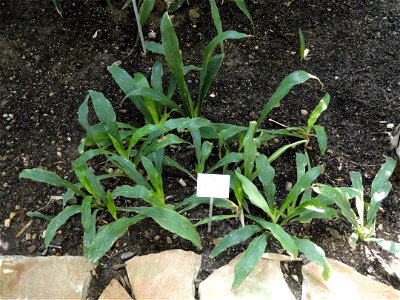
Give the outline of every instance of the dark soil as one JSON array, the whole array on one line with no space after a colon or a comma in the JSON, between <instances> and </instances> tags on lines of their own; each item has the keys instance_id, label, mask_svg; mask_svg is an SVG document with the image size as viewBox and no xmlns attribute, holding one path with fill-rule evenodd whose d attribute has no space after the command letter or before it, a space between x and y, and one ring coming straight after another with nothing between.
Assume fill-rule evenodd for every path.
<instances>
[{"instance_id":1,"label":"dark soil","mask_svg":"<svg viewBox=\"0 0 400 300\"><path fill-rule=\"evenodd\" d=\"M77 120L77 110L90 88L102 92L114 103L119 119L137 126L144 123L140 115L127 101L119 108L123 95L105 68L118 60L130 74L138 71L148 74L156 55L143 56L138 46L131 52L135 34L135 24L131 9L121 10L124 1L115 1L115 10L111 11L102 0L80 0L62 1L64 14L62 18L57 14L50 1L29 0L21 1L1 0L0 5L0 183L0 254L40 255L43 250L42 233L48 223L35 218L21 235L16 235L30 220L25 213L45 207L48 214L55 214L62 209L58 201L51 201L50 196L63 194L63 190L26 180L18 180L18 174L25 168L44 167L74 181L70 162L78 156L77 147L84 134ZM212 121L245 125L258 117L264 104L284 77L295 70L302 69L320 77L331 97L330 107L317 122L325 127L329 137L329 151L323 158L316 149L311 154L313 162L326 164L326 173L319 181L337 185L349 184L349 171L361 171L367 188L389 150L388 123L400 123L399 39L400 29L400 7L397 0L368 1L325 1L323 6L312 0L280 1L266 0L248 4L255 23L254 37L244 40L227 42L225 63L211 90L217 97L208 98L204 106L204 116ZM391 257L374 246L359 246L352 250L347 242L352 227L344 221L315 221L307 225L293 225L287 230L302 237L307 236L323 248L327 254L384 283L400 288L399 280L385 272L378 259L368 255L371 249L386 260ZM131 227L129 231L102 260L91 286L89 298L96 299L111 279L123 277L124 271L112 267L122 263L120 254L129 251L141 255L177 248L198 252L191 244L163 230L150 220ZM190 1L191 5L177 11L173 20L187 64L200 64L204 47L215 34L207 1ZM301 113L302 108L311 112L324 93L316 84L308 83L295 89L269 117L288 126L305 125L307 119ZM215 224L211 236L201 227L203 263L198 283L245 249L237 246L214 260L207 257L213 246L211 239L221 237L240 225L237 220ZM399 182L394 179L394 187L379 213L377 236L399 241L400 235ZM82 255L81 228L77 219L62 227L47 254L60 255ZM166 194L180 201L194 192L194 185L184 175L166 170L165 175ZM248 21L232 2L226 1L220 8L224 28L254 34ZM293 150L275 162L281 195L285 181L295 181L294 154ZM300 296L301 263L284 266L287 279L296 296ZM307 61L299 62L297 32L300 27L303 31L310 53ZM144 29L145 33L154 30L159 38L158 25L162 12L156 11ZM206 216L207 206L187 215L194 221ZM201 15L196 25L189 19L188 9L195 7ZM17 213L8 229L3 226L11 211ZM184 189L177 182L181 177L190 184ZM263 127L278 128L274 122L265 121ZM26 233L38 235L35 240L26 240ZM278 247L272 242L269 249L274 252ZM296 274L300 279L298 284L290 274ZM167 243L168 236L173 242Z\"/></svg>"}]
</instances>

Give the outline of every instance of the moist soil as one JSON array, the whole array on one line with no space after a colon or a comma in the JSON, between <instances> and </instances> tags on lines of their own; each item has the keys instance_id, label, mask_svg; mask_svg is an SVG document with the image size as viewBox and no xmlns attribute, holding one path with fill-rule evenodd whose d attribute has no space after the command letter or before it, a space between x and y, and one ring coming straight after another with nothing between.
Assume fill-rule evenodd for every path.
<instances>
[{"instance_id":1,"label":"moist soil","mask_svg":"<svg viewBox=\"0 0 400 300\"><path fill-rule=\"evenodd\" d=\"M319 180L335 186L349 185L349 171L362 172L367 193L373 178L389 151L389 125L400 123L399 39L400 27L398 0L366 1L325 1L322 6L313 1L247 1L254 23L254 31L246 18L231 1L219 5L224 30L233 29L250 34L250 38L226 43L224 64L210 91L216 97L207 97L202 115L212 121L245 125L258 118L263 106L285 76L296 70L302 69L319 77L324 84L323 90L315 83L310 82L295 88L264 122L263 128L280 128L276 122L289 126L305 125L307 120L300 110L311 112L326 90L332 95L330 105L317 122L326 128L329 139L328 152L322 157L314 144L309 150L313 164L324 163L326 172ZM29 0L21 1L1 0L0 5L0 182L0 253L5 255L82 255L82 229L78 219L73 219L61 228L48 251L44 254L42 234L48 223L40 219L30 219L26 212L41 209L48 214L57 214L61 209L61 204L51 196L60 196L65 190L18 178L19 173L26 168L43 167L75 182L70 162L79 156L77 148L84 134L77 120L77 110L90 89L103 92L116 108L118 120L137 126L143 125L143 118L128 101L120 105L123 95L105 68L118 60L127 73L141 72L148 75L157 56L153 54L143 55L139 46L133 48L135 37L135 23L131 7L122 11L123 1L115 1L114 9L110 9L104 1L63 1L63 17L58 16L50 1ZM201 252L189 243L162 229L153 222L146 220L129 229L101 261L91 284L88 299L97 299L112 277L123 281L125 270L117 267L122 263L121 254L127 252L141 255L179 248L203 254L201 270L196 284L245 249L245 244L234 247L215 259L208 258L214 240L241 226L237 220L215 223L209 235L204 226L199 227L203 248ZM372 245L359 244L352 250L347 241L351 233L351 226L345 221L317 221L307 224L295 224L285 228L291 233L301 237L308 237L324 249L327 256L335 258L353 267L358 271L399 289L400 281L385 270L385 263L393 257ZM207 1L192 1L175 12L173 20L186 64L201 65L203 47L216 35ZM393 178L394 187L378 213L376 236L400 241L399 178ZM164 173L166 195L175 201L180 201L194 193L195 186L186 175L167 168ZM294 149L274 162L277 173L278 195L285 195L285 182L295 182ZM283 264L284 276L298 299L301 294L301 263ZM159 22L164 8L159 5L144 28L145 36L152 30L156 33L155 41L159 41ZM298 28L303 31L309 53L305 61L299 62ZM207 216L207 207L201 207L185 215L194 222ZM176 158L189 163L194 159L193 150L182 148ZM4 221L13 212L17 213L8 229L4 225ZM191 20L188 9L196 9L201 17ZM270 241L268 251L280 251L279 246ZM281 138L273 148L289 142ZM185 188L178 183L180 177L188 183ZM197 83L192 79L193 90Z\"/></svg>"}]
</instances>

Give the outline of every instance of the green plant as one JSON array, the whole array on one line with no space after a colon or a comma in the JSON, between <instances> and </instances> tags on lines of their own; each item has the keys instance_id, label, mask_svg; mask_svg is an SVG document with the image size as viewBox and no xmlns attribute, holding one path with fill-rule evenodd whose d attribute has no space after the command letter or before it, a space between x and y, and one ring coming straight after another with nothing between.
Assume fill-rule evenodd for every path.
<instances>
[{"instance_id":1,"label":"green plant","mask_svg":"<svg viewBox=\"0 0 400 300\"><path fill-rule=\"evenodd\" d=\"M301 29L299 29L298 34L299 35L300 49L299 53L300 57L300 61L303 61L305 58L305 41L303 33Z\"/></svg>"},{"instance_id":2,"label":"green plant","mask_svg":"<svg viewBox=\"0 0 400 300\"><path fill-rule=\"evenodd\" d=\"M235 172L245 196L252 205L259 208L267 217L269 221L249 214L244 217L254 222L254 225L247 225L233 231L223 238L210 254L211 258L217 256L228 248L246 240L259 233L260 235L253 239L235 267L235 274L233 288L237 288L255 266L264 252L269 237L273 236L292 257L296 257L299 251L303 252L309 259L324 267L323 276L326 280L329 276L330 268L322 249L309 240L297 238L286 233L282 227L286 224L296 222L310 222L314 219L319 218L327 219L337 216L336 211L328 206L334 202L323 196L312 197L310 186L322 171L322 166L311 168L307 155L297 153L296 158L297 174L298 178L296 183L281 205L275 199L275 188L274 181L275 173L266 156L260 155L255 159L257 178L262 185L264 196L258 189L253 182L239 172Z\"/></svg>"},{"instance_id":3,"label":"green plant","mask_svg":"<svg viewBox=\"0 0 400 300\"><path fill-rule=\"evenodd\" d=\"M348 222L350 222L354 229L351 239L351 244L354 246L358 240L365 242L374 242L383 248L383 249L392 253L400 258L400 243L379 238L375 238L376 217L383 200L387 197L393 185L388 181L396 166L396 161L389 156L376 175L371 185L370 198L369 203L365 201L364 194L364 188L362 182L362 175L358 172L350 172L350 178L352 183L352 187L332 187L327 185L317 184L312 189L319 194L329 198L340 208L341 213ZM354 206L350 203L351 198L355 200ZM355 210L352 208L355 206Z\"/></svg>"}]
</instances>

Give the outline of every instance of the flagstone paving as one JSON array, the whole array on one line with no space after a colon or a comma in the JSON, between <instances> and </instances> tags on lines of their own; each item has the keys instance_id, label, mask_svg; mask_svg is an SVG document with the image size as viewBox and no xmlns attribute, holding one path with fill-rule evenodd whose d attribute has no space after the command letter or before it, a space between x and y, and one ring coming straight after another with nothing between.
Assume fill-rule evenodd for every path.
<instances>
[{"instance_id":1,"label":"flagstone paving","mask_svg":"<svg viewBox=\"0 0 400 300\"><path fill-rule=\"evenodd\" d=\"M85 299L91 277L91 267L85 258L68 256L60 257L42 257L0 256L0 299ZM160 253L134 257L127 262L126 268L133 293L136 299L195 299L195 289L194 282L199 272L201 261L201 256L189 251L177 250L168 250ZM295 299L284 279L279 262L274 255L266 255L255 267L254 272L247 277L238 289L231 290L233 279L234 266L239 258L239 255L226 265L216 270L199 285L199 296L201 300L224 299ZM303 275L302 296L301 300L318 300L322 299L339 300L347 299L356 300L385 300L400 299L400 292L389 286L374 280L357 272L352 268L336 260L328 259L332 268L330 277L328 281L322 279L322 268L314 263L309 263L303 266L302 271ZM121 299L125 300L132 299L129 294L115 278L110 283L100 296L101 300Z\"/></svg>"},{"instance_id":2,"label":"flagstone paving","mask_svg":"<svg viewBox=\"0 0 400 300\"><path fill-rule=\"evenodd\" d=\"M85 299L86 295L91 279L91 273L90 275L91 266L84 257L72 256L66 256L58 257L56 256L44 257L4 256L0 256L0 299Z\"/></svg>"}]
</instances>

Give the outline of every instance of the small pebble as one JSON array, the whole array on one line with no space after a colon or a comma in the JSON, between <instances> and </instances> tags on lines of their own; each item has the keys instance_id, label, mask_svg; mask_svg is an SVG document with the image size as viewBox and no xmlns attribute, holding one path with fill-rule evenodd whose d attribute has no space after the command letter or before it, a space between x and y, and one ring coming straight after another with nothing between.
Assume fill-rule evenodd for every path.
<instances>
[{"instance_id":1,"label":"small pebble","mask_svg":"<svg viewBox=\"0 0 400 300\"><path fill-rule=\"evenodd\" d=\"M8 117L8 114L3 114L3 117L6 118Z\"/></svg>"},{"instance_id":2,"label":"small pebble","mask_svg":"<svg viewBox=\"0 0 400 300\"><path fill-rule=\"evenodd\" d=\"M159 241L160 240L160 236L158 235L157 234L154 238L155 241Z\"/></svg>"},{"instance_id":3,"label":"small pebble","mask_svg":"<svg viewBox=\"0 0 400 300\"><path fill-rule=\"evenodd\" d=\"M213 245L215 245L215 246L220 243L220 242L222 239L222 237L218 238L216 238L212 240Z\"/></svg>"},{"instance_id":4,"label":"small pebble","mask_svg":"<svg viewBox=\"0 0 400 300\"><path fill-rule=\"evenodd\" d=\"M36 240L37 238L37 233L33 233L35 234L32 234L32 240Z\"/></svg>"},{"instance_id":5,"label":"small pebble","mask_svg":"<svg viewBox=\"0 0 400 300\"><path fill-rule=\"evenodd\" d=\"M209 96L209 97L214 98L217 96L213 93L212 92Z\"/></svg>"},{"instance_id":6,"label":"small pebble","mask_svg":"<svg viewBox=\"0 0 400 300\"><path fill-rule=\"evenodd\" d=\"M14 212L10 212L9 217L10 221L11 220L16 216L16 213Z\"/></svg>"},{"instance_id":7,"label":"small pebble","mask_svg":"<svg viewBox=\"0 0 400 300\"><path fill-rule=\"evenodd\" d=\"M26 233L25 237L25 241L26 239L27 241L32 239L32 235L30 233Z\"/></svg>"},{"instance_id":8,"label":"small pebble","mask_svg":"<svg viewBox=\"0 0 400 300\"><path fill-rule=\"evenodd\" d=\"M62 158L60 157L62 157L62 153L60 151L56 151L58 152L56 153L58 157Z\"/></svg>"},{"instance_id":9,"label":"small pebble","mask_svg":"<svg viewBox=\"0 0 400 300\"><path fill-rule=\"evenodd\" d=\"M185 181L181 178L180 177L179 181L178 181L181 186L186 187L187 185Z\"/></svg>"},{"instance_id":10,"label":"small pebble","mask_svg":"<svg viewBox=\"0 0 400 300\"><path fill-rule=\"evenodd\" d=\"M308 115L308 111L303 109L302 108L301 113L303 116L307 116Z\"/></svg>"},{"instance_id":11,"label":"small pebble","mask_svg":"<svg viewBox=\"0 0 400 300\"><path fill-rule=\"evenodd\" d=\"M15 207L16 210L19 210L21 208L19 204L18 203Z\"/></svg>"},{"instance_id":12,"label":"small pebble","mask_svg":"<svg viewBox=\"0 0 400 300\"><path fill-rule=\"evenodd\" d=\"M172 239L169 237L166 238L167 244L172 244Z\"/></svg>"},{"instance_id":13,"label":"small pebble","mask_svg":"<svg viewBox=\"0 0 400 300\"><path fill-rule=\"evenodd\" d=\"M54 92L50 92L49 95L49 97L52 97L56 94Z\"/></svg>"},{"instance_id":14,"label":"small pebble","mask_svg":"<svg viewBox=\"0 0 400 300\"><path fill-rule=\"evenodd\" d=\"M285 191L290 192L292 188L293 184L290 182L286 182L285 185Z\"/></svg>"},{"instance_id":15,"label":"small pebble","mask_svg":"<svg viewBox=\"0 0 400 300\"><path fill-rule=\"evenodd\" d=\"M121 255L121 260L125 260L130 258L134 256L134 253L132 252L126 252Z\"/></svg>"},{"instance_id":16,"label":"small pebble","mask_svg":"<svg viewBox=\"0 0 400 300\"><path fill-rule=\"evenodd\" d=\"M388 123L386 127L389 129L393 129L395 126L395 124L391 123L389 123L389 125Z\"/></svg>"},{"instance_id":17,"label":"small pebble","mask_svg":"<svg viewBox=\"0 0 400 300\"><path fill-rule=\"evenodd\" d=\"M67 141L71 142L69 141L71 141L71 137L67 137Z\"/></svg>"},{"instance_id":18,"label":"small pebble","mask_svg":"<svg viewBox=\"0 0 400 300\"><path fill-rule=\"evenodd\" d=\"M11 223L11 219L5 219L4 222L4 226L5 228L9 228Z\"/></svg>"},{"instance_id":19,"label":"small pebble","mask_svg":"<svg viewBox=\"0 0 400 300\"><path fill-rule=\"evenodd\" d=\"M36 251L37 247L35 244L33 244L28 247L27 248L27 249L29 253L30 254L31 254Z\"/></svg>"},{"instance_id":20,"label":"small pebble","mask_svg":"<svg viewBox=\"0 0 400 300\"><path fill-rule=\"evenodd\" d=\"M148 34L149 38L154 39L156 38L156 34L152 29Z\"/></svg>"},{"instance_id":21,"label":"small pebble","mask_svg":"<svg viewBox=\"0 0 400 300\"><path fill-rule=\"evenodd\" d=\"M292 273L291 278L298 283L299 281L299 279L297 275L293 274Z\"/></svg>"}]
</instances>

